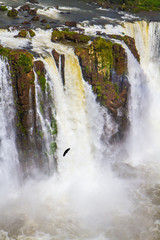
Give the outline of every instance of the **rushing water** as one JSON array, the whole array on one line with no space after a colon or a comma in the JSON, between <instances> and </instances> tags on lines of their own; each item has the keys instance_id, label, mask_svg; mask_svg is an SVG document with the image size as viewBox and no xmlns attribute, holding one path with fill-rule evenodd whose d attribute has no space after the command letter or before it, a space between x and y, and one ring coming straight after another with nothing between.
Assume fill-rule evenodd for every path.
<instances>
[{"instance_id":1,"label":"rushing water","mask_svg":"<svg viewBox=\"0 0 160 240\"><path fill-rule=\"evenodd\" d=\"M103 16L103 24L108 22L106 11L98 9L95 5L90 6L80 2L71 1L66 7L66 2L52 1L40 2L41 13L46 11L41 5L50 6L60 5L60 10L72 12L71 16L65 18L73 20L78 11L83 13L78 20L90 20L90 22L84 22L79 25L85 25L85 31L92 35L98 30L105 34L114 33L121 34L125 33L135 38L136 44L141 57L140 65L126 46L122 43L127 52L128 64L128 77L131 87L129 102L129 109L130 129L125 142L113 145L109 144L109 138L117 128L107 111L97 103L90 86L84 81L78 61L72 48L50 42L51 31L36 29L36 36L32 39L28 37L24 39L14 38L18 31L1 30L0 44L13 48L28 48L38 55L45 65L47 71L46 78L51 90L53 113L57 121L58 128L57 143L57 171L49 177L37 173L34 179L30 177L23 183L18 182L19 173L18 156L15 144L14 123L15 111L8 63L4 59L0 59L0 114L1 118L0 139L0 227L0 240L99 240L158 240L160 236L159 216L160 196L159 174L160 170L159 160L160 152L159 144L160 140L160 84L159 80L160 72L160 46L159 42L160 34L160 24L156 22L136 21L134 23L126 22L120 25L94 25L93 18L94 13ZM44 148L49 151L50 142L54 141L47 131L50 125L47 117L43 116L40 110L40 102L39 85L35 79L36 89L37 114L44 134L45 144ZM64 87L61 74L57 68L54 60L51 56L51 51L54 47L61 54L65 54L65 87ZM118 12L109 11L113 18L117 18L115 23L123 18L118 17ZM12 5L17 6L26 2L24 1L13 1ZM64 159L63 151L69 146L70 150ZM56 17L64 21L65 17L60 15L58 10ZM103 140L104 130L106 135L105 144ZM54 167L50 158L50 168ZM5 1L6 4L11 5L11 1ZM84 19L89 8L91 11ZM128 14L128 18L134 18Z\"/></svg>"}]
</instances>

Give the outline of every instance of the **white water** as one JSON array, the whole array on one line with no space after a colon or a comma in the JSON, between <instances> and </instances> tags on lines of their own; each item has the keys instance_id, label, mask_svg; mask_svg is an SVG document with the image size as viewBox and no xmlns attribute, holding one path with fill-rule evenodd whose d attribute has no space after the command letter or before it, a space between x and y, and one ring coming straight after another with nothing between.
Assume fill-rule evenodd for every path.
<instances>
[{"instance_id":1,"label":"white water","mask_svg":"<svg viewBox=\"0 0 160 240\"><path fill-rule=\"evenodd\" d=\"M51 56L44 55L44 61L50 83L52 85L58 130L57 143L58 173L47 179L41 176L37 176L37 180L30 179L21 187L15 190L14 186L10 187L14 194L5 205L4 201L10 194L5 193L1 206L1 225L0 240L69 240L73 239L84 240L140 240L144 239L149 240L158 239L159 227L159 218L158 214L159 208L159 166L158 162L159 154L159 122L160 118L159 114L159 87L158 76L160 76L159 61L158 55L149 53L157 53L158 33L155 39L149 37L147 43L149 47L145 52L143 46L144 42L136 42L142 58L142 65L141 67L127 49L128 61L129 79L131 86L131 94L129 102L129 117L131 121L130 131L125 143L115 146L110 146L108 142L109 137L115 127L108 113L96 103L95 98L89 86L83 80L80 68L72 49L49 42L49 30L44 38L40 30L32 43L35 51L42 53L49 52L53 46L61 53L65 53L65 87L63 86L60 74ZM101 140L105 123L107 135L106 144ZM159 34L158 27L154 28L151 23L150 37L156 29ZM142 34L135 30L135 38L141 39ZM72 148L64 158L63 152L68 147ZM16 183L9 174L9 182ZM43 119L40 112L38 113L43 124ZM4 164L6 173L10 172ZM129 32L129 27L124 30ZM13 44L19 45L18 41ZM7 184L4 179L3 185ZM37 40L41 34L42 38ZM144 63L147 59L148 63Z\"/></svg>"},{"instance_id":2,"label":"white water","mask_svg":"<svg viewBox=\"0 0 160 240\"><path fill-rule=\"evenodd\" d=\"M0 187L0 212L6 204L6 202L11 200L15 198L15 189L17 189L18 185L17 173L19 172L18 154L17 152L15 140L15 134L14 130L15 126L15 122L14 117L15 119L14 99L12 91L12 85L11 78L9 72L9 65L7 61L1 58L0 59L0 118L1 122L0 131ZM3 219L3 216L0 220L0 223Z\"/></svg>"}]
</instances>

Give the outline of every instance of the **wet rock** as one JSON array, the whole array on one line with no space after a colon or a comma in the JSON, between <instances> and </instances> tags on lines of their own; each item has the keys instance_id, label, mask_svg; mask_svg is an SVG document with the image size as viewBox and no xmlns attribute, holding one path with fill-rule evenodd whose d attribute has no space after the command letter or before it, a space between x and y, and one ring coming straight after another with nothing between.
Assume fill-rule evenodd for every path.
<instances>
[{"instance_id":1,"label":"wet rock","mask_svg":"<svg viewBox=\"0 0 160 240\"><path fill-rule=\"evenodd\" d=\"M13 8L7 12L7 16L12 17L16 17L18 15L18 11L15 9Z\"/></svg>"},{"instance_id":2,"label":"wet rock","mask_svg":"<svg viewBox=\"0 0 160 240\"><path fill-rule=\"evenodd\" d=\"M100 31L96 31L96 35L101 35L101 32Z\"/></svg>"},{"instance_id":3,"label":"wet rock","mask_svg":"<svg viewBox=\"0 0 160 240\"><path fill-rule=\"evenodd\" d=\"M65 26L74 27L78 26L77 25L76 21L66 21L65 24Z\"/></svg>"},{"instance_id":4,"label":"wet rock","mask_svg":"<svg viewBox=\"0 0 160 240\"><path fill-rule=\"evenodd\" d=\"M135 39L126 35L125 36L117 35L108 35L108 37L124 41L124 42L128 47L131 51L134 56L137 60L139 63L140 61L140 56L136 47L135 40Z\"/></svg>"},{"instance_id":5,"label":"wet rock","mask_svg":"<svg viewBox=\"0 0 160 240\"><path fill-rule=\"evenodd\" d=\"M59 6L55 6L54 8L58 10L59 8Z\"/></svg>"},{"instance_id":6,"label":"wet rock","mask_svg":"<svg viewBox=\"0 0 160 240\"><path fill-rule=\"evenodd\" d=\"M29 11L29 15L36 15L37 13L37 9L30 9Z\"/></svg>"},{"instance_id":7,"label":"wet rock","mask_svg":"<svg viewBox=\"0 0 160 240\"><path fill-rule=\"evenodd\" d=\"M34 66L38 79L38 81L41 87L41 89L43 93L45 92L46 84L45 73L46 73L44 65L45 64L41 61L36 61L34 62Z\"/></svg>"},{"instance_id":8,"label":"wet rock","mask_svg":"<svg viewBox=\"0 0 160 240\"><path fill-rule=\"evenodd\" d=\"M47 72L45 70L44 63L42 61L38 60L34 62L34 67L36 72L40 72L41 73L37 75L43 75Z\"/></svg>"},{"instance_id":9,"label":"wet rock","mask_svg":"<svg viewBox=\"0 0 160 240\"><path fill-rule=\"evenodd\" d=\"M28 11L29 13L30 9L30 6L26 4L27 5L24 5L19 9L23 11Z\"/></svg>"},{"instance_id":10,"label":"wet rock","mask_svg":"<svg viewBox=\"0 0 160 240\"><path fill-rule=\"evenodd\" d=\"M35 21L39 21L39 16L35 16L30 20Z\"/></svg>"},{"instance_id":11,"label":"wet rock","mask_svg":"<svg viewBox=\"0 0 160 240\"><path fill-rule=\"evenodd\" d=\"M98 37L87 47L83 48L83 47L76 48L75 51L76 55L78 56L84 78L92 87L93 91L97 96L97 101L107 108L111 114L114 120L115 121L120 111L123 119L127 119L127 100L128 96L129 84L126 76L127 70L127 57L125 51L121 45L116 43L111 42L99 37ZM125 126L127 129L127 124L119 123L119 126L117 135L122 136L125 132Z\"/></svg>"},{"instance_id":12,"label":"wet rock","mask_svg":"<svg viewBox=\"0 0 160 240\"><path fill-rule=\"evenodd\" d=\"M65 55L63 54L59 54L54 48L52 51L52 54L56 63L57 68L60 72L62 77L63 84L65 84L64 68L65 66ZM60 68L61 65L61 70Z\"/></svg>"},{"instance_id":13,"label":"wet rock","mask_svg":"<svg viewBox=\"0 0 160 240\"><path fill-rule=\"evenodd\" d=\"M49 22L45 19L42 19L41 22L42 23L46 23Z\"/></svg>"},{"instance_id":14,"label":"wet rock","mask_svg":"<svg viewBox=\"0 0 160 240\"><path fill-rule=\"evenodd\" d=\"M21 23L24 25L29 25L31 23L29 21L25 21Z\"/></svg>"}]
</instances>

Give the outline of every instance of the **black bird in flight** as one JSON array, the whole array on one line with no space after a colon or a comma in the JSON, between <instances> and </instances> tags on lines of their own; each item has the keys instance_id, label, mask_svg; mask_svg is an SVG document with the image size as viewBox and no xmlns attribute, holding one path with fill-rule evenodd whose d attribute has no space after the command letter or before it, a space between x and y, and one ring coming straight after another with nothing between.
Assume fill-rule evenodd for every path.
<instances>
[{"instance_id":1,"label":"black bird in flight","mask_svg":"<svg viewBox=\"0 0 160 240\"><path fill-rule=\"evenodd\" d=\"M71 148L68 148L64 151L63 156L64 157L65 156L70 149Z\"/></svg>"}]
</instances>

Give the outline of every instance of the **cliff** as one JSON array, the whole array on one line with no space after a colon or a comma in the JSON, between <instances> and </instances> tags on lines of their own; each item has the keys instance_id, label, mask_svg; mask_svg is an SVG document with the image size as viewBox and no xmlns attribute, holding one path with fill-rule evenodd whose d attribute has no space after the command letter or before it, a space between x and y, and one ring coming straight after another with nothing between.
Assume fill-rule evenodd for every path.
<instances>
[{"instance_id":1,"label":"cliff","mask_svg":"<svg viewBox=\"0 0 160 240\"><path fill-rule=\"evenodd\" d=\"M36 108L35 83L35 79L34 68L36 72L39 84L41 89L42 99L41 110L45 112L48 111L50 116L51 125L53 117L50 109L50 104L48 104L48 108L45 111L44 109L45 104L49 102L48 98L48 94L44 94L45 86L45 71L43 63L41 61L37 61L34 63L33 55L26 50L14 50L0 46L0 54L3 58L7 58L9 63L10 69L10 75L12 83L13 89L14 100L16 111L15 123L16 133L16 141L18 148L19 153L19 157L21 164L24 173L30 169L35 165L39 168L43 169L46 173L48 170L48 158L46 154L43 140L43 136L39 118L37 115Z\"/></svg>"}]
</instances>

